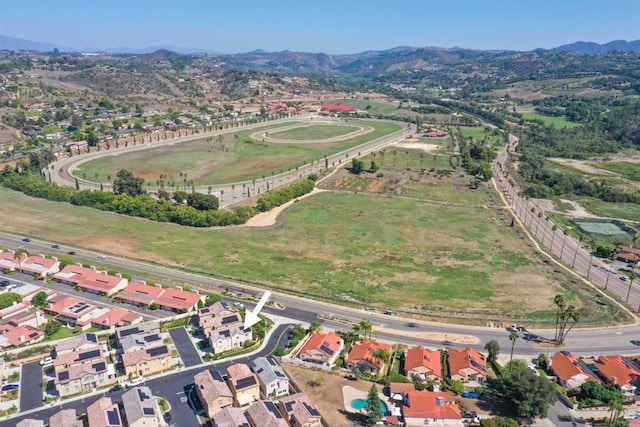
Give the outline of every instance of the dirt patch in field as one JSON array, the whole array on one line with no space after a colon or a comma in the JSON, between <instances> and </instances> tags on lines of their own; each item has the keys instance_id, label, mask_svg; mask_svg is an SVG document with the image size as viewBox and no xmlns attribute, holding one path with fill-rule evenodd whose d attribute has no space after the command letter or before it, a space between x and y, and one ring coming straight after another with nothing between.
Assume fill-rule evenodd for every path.
<instances>
[{"instance_id":1,"label":"dirt patch in field","mask_svg":"<svg viewBox=\"0 0 640 427\"><path fill-rule=\"evenodd\" d=\"M480 343L480 339L478 337L471 335L466 335L451 333L420 332L407 331L403 331L403 334L409 337L433 341L449 341L457 344L470 345L475 345ZM373 330L382 333L394 333L394 330L389 328L374 326Z\"/></svg>"},{"instance_id":2,"label":"dirt patch in field","mask_svg":"<svg viewBox=\"0 0 640 427\"><path fill-rule=\"evenodd\" d=\"M140 257L141 253L136 250L139 243L136 239L122 236L89 235L76 238L69 238L65 240L72 244L81 247L91 248L118 256L129 257ZM144 258L150 261L165 263L169 262L164 258L148 252L144 254Z\"/></svg>"},{"instance_id":3,"label":"dirt patch in field","mask_svg":"<svg viewBox=\"0 0 640 427\"><path fill-rule=\"evenodd\" d=\"M579 170L589 174L600 175L614 176L618 176L618 174L614 172L598 168L593 166L590 161L570 159L558 158L550 158L549 160L559 164L571 167ZM623 159L626 161L631 161L628 159Z\"/></svg>"},{"instance_id":4,"label":"dirt patch in field","mask_svg":"<svg viewBox=\"0 0 640 427\"><path fill-rule=\"evenodd\" d=\"M350 420L344 407L343 395L341 391L344 386L350 386L366 393L371 388L371 383L360 380L350 380L345 377L346 373L338 372L326 372L288 364L282 364L287 373L310 398L330 426L335 427L345 427L358 426L359 424ZM319 377L323 378L322 385L313 385Z\"/></svg>"},{"instance_id":5,"label":"dirt patch in field","mask_svg":"<svg viewBox=\"0 0 640 427\"><path fill-rule=\"evenodd\" d=\"M244 226L247 227L262 227L271 226L276 224L278 216L287 208L298 201L298 200L306 198L318 193L323 192L329 190L318 189L320 188L314 188L311 192L288 202L267 212L264 212L254 216L255 217L250 218Z\"/></svg>"},{"instance_id":6,"label":"dirt patch in field","mask_svg":"<svg viewBox=\"0 0 640 427\"><path fill-rule=\"evenodd\" d=\"M419 142L404 142L400 143L393 144L398 147L412 149L421 150L427 152L433 152L439 149L440 145L436 144L432 144Z\"/></svg>"}]
</instances>

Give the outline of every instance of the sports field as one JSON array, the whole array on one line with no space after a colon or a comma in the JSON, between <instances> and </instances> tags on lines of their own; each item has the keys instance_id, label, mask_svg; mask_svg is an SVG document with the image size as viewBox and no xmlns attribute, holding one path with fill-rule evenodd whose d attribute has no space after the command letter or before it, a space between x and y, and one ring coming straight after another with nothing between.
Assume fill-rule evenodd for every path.
<instances>
[{"instance_id":1,"label":"sports field","mask_svg":"<svg viewBox=\"0 0 640 427\"><path fill-rule=\"evenodd\" d=\"M173 182L180 186L184 180L193 181L194 185L203 185L243 181L285 171L376 139L400 130L400 126L393 123L355 120L346 125L339 125L331 123L327 125L300 123L300 128L291 128L297 122L287 122L223 135L221 140L216 136L126 153L117 156L109 155L79 165L74 172L76 176L96 182L111 182L120 169L127 169L153 183L162 175L167 177L165 182ZM290 143L272 143L251 137L264 132L279 139L283 135L292 139ZM361 127L373 128L372 131L349 138L349 133L361 131ZM336 140L313 143L321 134L328 135ZM290 130L277 133L277 129L286 127Z\"/></svg>"}]
</instances>

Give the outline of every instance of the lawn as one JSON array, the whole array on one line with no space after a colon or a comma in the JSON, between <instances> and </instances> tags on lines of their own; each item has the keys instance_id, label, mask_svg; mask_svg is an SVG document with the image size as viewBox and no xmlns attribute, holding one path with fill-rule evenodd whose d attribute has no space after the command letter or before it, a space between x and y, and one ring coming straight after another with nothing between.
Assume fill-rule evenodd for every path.
<instances>
[{"instance_id":1,"label":"lawn","mask_svg":"<svg viewBox=\"0 0 640 427\"><path fill-rule=\"evenodd\" d=\"M175 183L167 187L186 186L187 182L193 180L195 185L203 185L243 181L285 171L339 152L400 130L399 125L384 122L352 121L355 126L360 124L374 128L373 132L331 143L269 143L254 139L250 136L257 132L276 129L285 126L291 126L292 122L247 130L233 134L226 134L220 142L217 137L206 137L195 140L117 155L117 161L111 156L102 157L79 165L73 173L77 176L97 182L106 183L113 179L120 169L126 169L154 184L161 174L167 176L166 183ZM328 124L327 128L336 133L336 126ZM342 129L354 130L354 126L338 126Z\"/></svg>"},{"instance_id":2,"label":"lawn","mask_svg":"<svg viewBox=\"0 0 640 427\"><path fill-rule=\"evenodd\" d=\"M504 142L504 137L502 133L498 130L493 130L489 128L480 126L474 127L459 127L463 137L467 138L471 138L477 141L484 141L490 143L500 143Z\"/></svg>"},{"instance_id":3,"label":"lawn","mask_svg":"<svg viewBox=\"0 0 640 427\"><path fill-rule=\"evenodd\" d=\"M334 138L360 131L358 127L342 125L310 125L286 130L278 130L269 132L269 137L278 139L296 141L294 140L310 141L322 139Z\"/></svg>"},{"instance_id":4,"label":"lawn","mask_svg":"<svg viewBox=\"0 0 640 427\"><path fill-rule=\"evenodd\" d=\"M34 199L0 188L0 213L13 219L5 223L4 231L44 238L110 253L148 260L197 272L244 280L261 286L307 294L316 298L349 304L387 307L430 316L446 316L457 313L468 323L477 318L553 321L552 299L557 292L574 292L577 307L585 309L582 324L611 323L610 309L595 304L587 291L571 284L568 278L539 262L502 210L474 204L460 205L436 204L417 197L393 197L377 194L342 192L327 192L297 202L285 215L285 222L280 226L262 229L235 228L221 229L196 229L170 224L153 222L65 204ZM444 179L423 185L440 185L455 192L455 187ZM480 194L481 199L490 200L489 196Z\"/></svg>"},{"instance_id":5,"label":"lawn","mask_svg":"<svg viewBox=\"0 0 640 427\"><path fill-rule=\"evenodd\" d=\"M640 205L631 203L615 203L605 202L599 199L593 198L578 198L576 201L590 212L598 216L620 219L621 220L628 220L640 222Z\"/></svg>"},{"instance_id":6,"label":"lawn","mask_svg":"<svg viewBox=\"0 0 640 427\"><path fill-rule=\"evenodd\" d=\"M330 101L334 103L341 103L352 106L360 110L365 111L373 116L380 115L386 116L401 115L403 116L409 113L414 114L412 111L400 108L397 108L401 105L397 102L375 99L341 99Z\"/></svg>"},{"instance_id":7,"label":"lawn","mask_svg":"<svg viewBox=\"0 0 640 427\"><path fill-rule=\"evenodd\" d=\"M528 112L530 113L522 113L523 118L527 120L542 120L545 125L549 127L552 126L559 129L562 128L571 128L583 126L581 124L569 121L565 117L560 117L546 116L541 114Z\"/></svg>"},{"instance_id":8,"label":"lawn","mask_svg":"<svg viewBox=\"0 0 640 427\"><path fill-rule=\"evenodd\" d=\"M635 163L623 162L599 162L592 165L598 168L615 172L630 180L636 181L640 181L640 164Z\"/></svg>"}]
</instances>

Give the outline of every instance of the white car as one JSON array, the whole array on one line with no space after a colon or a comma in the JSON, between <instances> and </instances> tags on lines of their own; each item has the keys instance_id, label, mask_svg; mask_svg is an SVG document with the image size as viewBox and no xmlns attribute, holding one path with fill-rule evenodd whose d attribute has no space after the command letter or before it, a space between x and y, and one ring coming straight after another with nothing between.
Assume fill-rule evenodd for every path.
<instances>
[{"instance_id":1,"label":"white car","mask_svg":"<svg viewBox=\"0 0 640 427\"><path fill-rule=\"evenodd\" d=\"M49 365L54 363L54 360L50 357L46 357L46 358L39 361L40 365L43 366Z\"/></svg>"},{"instance_id":2,"label":"white car","mask_svg":"<svg viewBox=\"0 0 640 427\"><path fill-rule=\"evenodd\" d=\"M629 280L628 279L628 276L623 276L625 275L621 276L620 275L620 280L625 281Z\"/></svg>"},{"instance_id":3,"label":"white car","mask_svg":"<svg viewBox=\"0 0 640 427\"><path fill-rule=\"evenodd\" d=\"M131 380L126 383L126 387L129 388L138 386L144 384L144 378L142 377L138 377Z\"/></svg>"}]
</instances>

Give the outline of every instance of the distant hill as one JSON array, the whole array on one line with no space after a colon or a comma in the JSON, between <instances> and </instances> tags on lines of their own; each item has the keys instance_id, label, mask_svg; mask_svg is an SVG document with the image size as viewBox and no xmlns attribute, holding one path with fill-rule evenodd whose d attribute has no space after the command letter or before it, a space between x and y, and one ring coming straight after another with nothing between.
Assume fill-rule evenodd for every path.
<instances>
[{"instance_id":1,"label":"distant hill","mask_svg":"<svg viewBox=\"0 0 640 427\"><path fill-rule=\"evenodd\" d=\"M585 42L581 41L557 47L550 50L566 51L579 53L589 55L603 54L614 51L623 52L629 52L640 53L640 40L631 41L619 40L615 40L604 44L600 44L592 42Z\"/></svg>"},{"instance_id":2,"label":"distant hill","mask_svg":"<svg viewBox=\"0 0 640 427\"><path fill-rule=\"evenodd\" d=\"M0 35L0 49L7 50L29 50L45 52L50 52L57 48L60 52L77 52L77 50L72 48L63 46L53 43L37 42L23 39Z\"/></svg>"}]
</instances>

